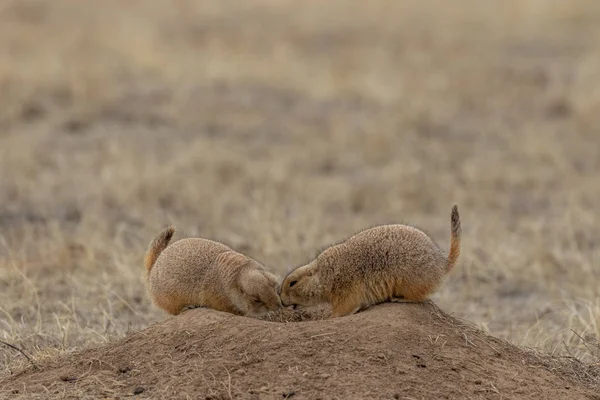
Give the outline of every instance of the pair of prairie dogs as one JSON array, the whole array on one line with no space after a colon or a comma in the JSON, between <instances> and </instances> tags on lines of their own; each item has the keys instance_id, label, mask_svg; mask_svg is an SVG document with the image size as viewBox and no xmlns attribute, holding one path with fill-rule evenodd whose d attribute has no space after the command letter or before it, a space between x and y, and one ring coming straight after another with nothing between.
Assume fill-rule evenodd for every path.
<instances>
[{"instance_id":1,"label":"pair of prairie dogs","mask_svg":"<svg viewBox=\"0 0 600 400\"><path fill-rule=\"evenodd\" d=\"M382 302L420 302L426 300L441 284L444 276L455 266L460 253L461 225L457 206L453 205L451 216L450 250L447 254L425 233L414 227L400 224L379 226L359 232L341 243L330 247L319 254L315 260L290 272L280 284L279 279L258 262L218 242L199 238L182 239L168 245L175 231L172 226L161 232L150 244L145 257L148 288L151 298L157 306L172 314L178 314L187 308L204 307L235 314L256 317L284 306L302 307L328 303L332 306L332 317L345 316Z\"/></svg>"}]
</instances>

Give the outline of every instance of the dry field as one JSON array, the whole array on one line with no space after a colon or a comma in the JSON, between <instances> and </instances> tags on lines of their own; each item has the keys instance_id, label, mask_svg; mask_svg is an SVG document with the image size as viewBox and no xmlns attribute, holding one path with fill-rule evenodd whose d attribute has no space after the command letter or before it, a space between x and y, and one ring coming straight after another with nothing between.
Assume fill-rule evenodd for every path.
<instances>
[{"instance_id":1,"label":"dry field","mask_svg":"<svg viewBox=\"0 0 600 400\"><path fill-rule=\"evenodd\" d=\"M167 317L146 298L142 260L148 241L169 222L179 229L175 237L200 236L222 241L282 273L311 259L319 250L363 228L383 223L408 222L427 230L444 248L448 246L450 208L458 202L463 225L463 250L459 263L433 300L441 309L473 322L495 336L558 356L574 357L592 365L600 363L600 135L600 4L597 0L419 1L254 1L250 2L18 0L0 3L0 340L19 347L37 361L117 339ZM0 344L0 378L17 372L28 363L20 353Z\"/></svg>"}]
</instances>

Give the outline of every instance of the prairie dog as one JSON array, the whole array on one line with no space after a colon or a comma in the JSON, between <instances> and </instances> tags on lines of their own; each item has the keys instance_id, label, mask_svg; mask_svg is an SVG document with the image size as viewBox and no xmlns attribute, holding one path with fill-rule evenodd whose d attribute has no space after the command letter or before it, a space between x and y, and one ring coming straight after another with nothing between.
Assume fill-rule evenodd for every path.
<instances>
[{"instance_id":1,"label":"prairie dog","mask_svg":"<svg viewBox=\"0 0 600 400\"><path fill-rule=\"evenodd\" d=\"M176 315L188 308L205 307L238 315L257 317L278 309L282 306L278 294L279 280L256 261L218 242L200 238L185 238L168 245L175 231L174 227L168 227L154 238L149 246L144 259L148 290L152 301L159 307L171 314Z\"/></svg>"},{"instance_id":2,"label":"prairie dog","mask_svg":"<svg viewBox=\"0 0 600 400\"><path fill-rule=\"evenodd\" d=\"M416 228L400 224L379 226L359 232L340 244L332 246L320 253L315 260L294 270L285 277L281 285L280 294L283 306L309 306L328 302L332 308L332 318L352 314L369 306L384 302L420 302L426 300L440 285L444 276L455 266L460 253L461 225L457 205L453 205L451 216L450 250L447 256L428 235Z\"/></svg>"}]
</instances>

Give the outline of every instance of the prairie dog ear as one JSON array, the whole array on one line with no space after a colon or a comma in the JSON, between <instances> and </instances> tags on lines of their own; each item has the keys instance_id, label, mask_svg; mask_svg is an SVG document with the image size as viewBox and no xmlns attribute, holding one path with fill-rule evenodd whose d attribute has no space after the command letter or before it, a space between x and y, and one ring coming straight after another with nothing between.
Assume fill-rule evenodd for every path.
<instances>
[{"instance_id":1,"label":"prairie dog ear","mask_svg":"<svg viewBox=\"0 0 600 400\"><path fill-rule=\"evenodd\" d=\"M255 295L260 292L265 288L269 281L262 271L257 270L253 269L245 269L239 274L238 279L238 283L241 290L248 295Z\"/></svg>"},{"instance_id":2,"label":"prairie dog ear","mask_svg":"<svg viewBox=\"0 0 600 400\"><path fill-rule=\"evenodd\" d=\"M241 275L242 279L253 282L258 282L262 280L266 280L266 278L265 274L261 271L254 269L246 269Z\"/></svg>"},{"instance_id":3,"label":"prairie dog ear","mask_svg":"<svg viewBox=\"0 0 600 400\"><path fill-rule=\"evenodd\" d=\"M269 270L265 270L264 272L263 270L263 275L269 280L275 281L278 286L281 283L282 279L279 275L278 275Z\"/></svg>"},{"instance_id":4,"label":"prairie dog ear","mask_svg":"<svg viewBox=\"0 0 600 400\"><path fill-rule=\"evenodd\" d=\"M310 263L303 266L299 267L295 270L297 275L297 277L309 277L315 274L317 270L317 264L316 260Z\"/></svg>"},{"instance_id":5,"label":"prairie dog ear","mask_svg":"<svg viewBox=\"0 0 600 400\"><path fill-rule=\"evenodd\" d=\"M247 257L240 253L233 251L225 251L227 252L220 253L215 260L215 263L218 265L229 268L240 268L246 265L250 261Z\"/></svg>"}]
</instances>

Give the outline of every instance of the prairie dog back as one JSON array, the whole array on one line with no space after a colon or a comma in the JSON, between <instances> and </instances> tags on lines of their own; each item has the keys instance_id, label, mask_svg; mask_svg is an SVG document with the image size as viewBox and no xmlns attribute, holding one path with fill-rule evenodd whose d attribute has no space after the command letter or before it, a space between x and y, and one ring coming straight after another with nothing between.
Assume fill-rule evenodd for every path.
<instances>
[{"instance_id":1,"label":"prairie dog back","mask_svg":"<svg viewBox=\"0 0 600 400\"><path fill-rule=\"evenodd\" d=\"M155 263L148 274L149 281L155 289L167 290L170 289L174 292L179 291L183 289L192 290L204 281L206 277L212 273L216 272L214 268L208 268L213 262L219 254L233 250L226 245L206 239L198 238L183 238L169 245L157 258ZM185 283L185 287L181 286Z\"/></svg>"},{"instance_id":2,"label":"prairie dog back","mask_svg":"<svg viewBox=\"0 0 600 400\"><path fill-rule=\"evenodd\" d=\"M368 306L388 301L407 302L418 302L426 300L440 285L444 277L454 266L460 253L461 224L456 204L452 209L451 218L450 251L446 254L427 234L416 228L405 225L384 225L364 230L352 236L340 244L329 247L310 263L294 270L283 281L280 294L283 305L308 306L326 302L331 304L334 317L350 314Z\"/></svg>"},{"instance_id":3,"label":"prairie dog back","mask_svg":"<svg viewBox=\"0 0 600 400\"><path fill-rule=\"evenodd\" d=\"M383 225L363 231L351 237L342 244L330 247L317 257L322 280L335 282L330 295L336 296L344 288L356 285L379 292L378 285L385 289L385 285L392 285L400 276L402 280L411 282L411 289L426 286L438 286L445 272L446 255L433 240L420 230L407 225ZM409 292L409 287L404 290Z\"/></svg>"},{"instance_id":4,"label":"prairie dog back","mask_svg":"<svg viewBox=\"0 0 600 400\"><path fill-rule=\"evenodd\" d=\"M146 255L147 283L150 296L155 304L171 314L177 314L189 307L206 307L239 315L259 316L269 311L275 311L281 306L277 293L279 280L261 264L221 243L203 238L187 238L179 240L169 245L166 239L170 239L168 228L157 236L151 243Z\"/></svg>"}]
</instances>

